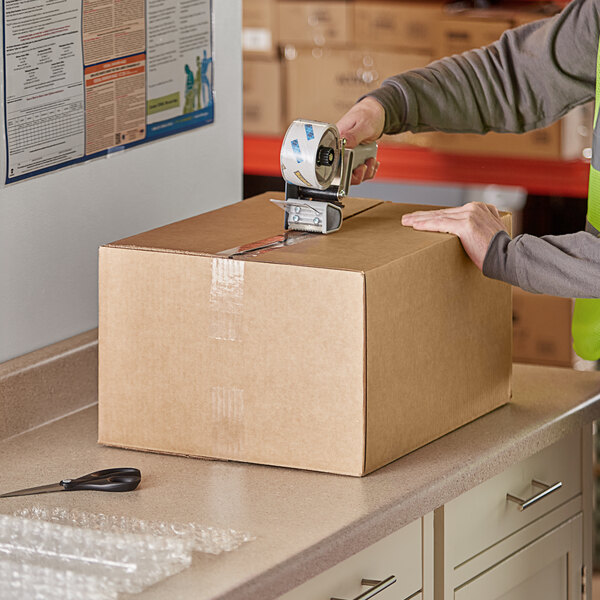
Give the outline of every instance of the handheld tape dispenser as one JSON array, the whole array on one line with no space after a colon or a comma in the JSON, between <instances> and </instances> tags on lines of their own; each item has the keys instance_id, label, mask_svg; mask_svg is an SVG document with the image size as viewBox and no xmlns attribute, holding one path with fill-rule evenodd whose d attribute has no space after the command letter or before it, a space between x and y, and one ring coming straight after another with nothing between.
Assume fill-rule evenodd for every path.
<instances>
[{"instance_id":1,"label":"handheld tape dispenser","mask_svg":"<svg viewBox=\"0 0 600 600\"><path fill-rule=\"evenodd\" d=\"M377 146L375 142L360 145L353 149L345 148L346 140L340 137L339 131L335 125L314 121L298 119L292 122L285 134L280 154L281 171L285 182L285 200L270 200L285 210L284 229L328 234L337 230L342 226L342 200L348 194L353 170L377 154Z\"/></svg>"}]
</instances>

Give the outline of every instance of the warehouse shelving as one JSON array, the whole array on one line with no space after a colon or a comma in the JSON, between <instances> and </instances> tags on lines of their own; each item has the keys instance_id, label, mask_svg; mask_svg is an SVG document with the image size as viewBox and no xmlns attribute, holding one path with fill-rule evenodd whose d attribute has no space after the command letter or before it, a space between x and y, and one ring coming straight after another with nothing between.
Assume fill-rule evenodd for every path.
<instances>
[{"instance_id":1,"label":"warehouse shelving","mask_svg":"<svg viewBox=\"0 0 600 600\"><path fill-rule=\"evenodd\" d=\"M585 197L587 193L589 163L582 160L575 161L545 160L523 158L445 154L424 148L381 144L378 155L381 165L376 179L383 181L430 183L481 184L511 185L524 187L529 194L572 197ZM244 173L251 175L280 176L279 156L282 139L276 136L266 137L246 135L244 139Z\"/></svg>"}]
</instances>

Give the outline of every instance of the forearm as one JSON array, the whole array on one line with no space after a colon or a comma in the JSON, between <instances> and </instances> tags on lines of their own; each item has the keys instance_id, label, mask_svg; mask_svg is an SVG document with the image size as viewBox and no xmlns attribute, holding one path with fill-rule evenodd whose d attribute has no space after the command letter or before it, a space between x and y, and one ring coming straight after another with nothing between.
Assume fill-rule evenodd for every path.
<instances>
[{"instance_id":1,"label":"forearm","mask_svg":"<svg viewBox=\"0 0 600 600\"><path fill-rule=\"evenodd\" d=\"M434 62L425 68L407 72L386 80L382 86L370 94L382 104L386 112L385 133L396 133L407 130L418 132L432 130L483 133L491 130L517 133L544 126L556 120L573 107L593 98L594 92L596 51L600 29L598 22L599 0L574 0L560 15L508 31L492 45Z\"/></svg>"},{"instance_id":2,"label":"forearm","mask_svg":"<svg viewBox=\"0 0 600 600\"><path fill-rule=\"evenodd\" d=\"M600 298L600 239L589 233L581 232L569 235L536 237L528 235L520 235L511 240L507 233L499 232L492 240L488 248L483 265L484 275L522 288L530 292L577 298Z\"/></svg>"}]
</instances>

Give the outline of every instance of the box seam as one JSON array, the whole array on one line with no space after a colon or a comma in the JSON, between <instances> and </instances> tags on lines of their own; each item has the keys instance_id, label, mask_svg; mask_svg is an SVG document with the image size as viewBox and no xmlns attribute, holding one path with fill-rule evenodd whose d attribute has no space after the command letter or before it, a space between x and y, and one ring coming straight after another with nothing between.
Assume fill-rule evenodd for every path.
<instances>
[{"instance_id":1,"label":"box seam","mask_svg":"<svg viewBox=\"0 0 600 600\"><path fill-rule=\"evenodd\" d=\"M217 258L227 258L216 253L197 251L176 250L172 249L158 247L152 248L145 246L139 246L132 244L121 244L118 242L113 242L100 246L100 248L114 248L136 250L140 251L159 252L199 256L205 256ZM378 201L376 204L366 207L355 213L349 216L344 218L344 220L349 220L372 209L382 205L386 201ZM277 233L276 235L281 235L281 233Z\"/></svg>"}]
</instances>

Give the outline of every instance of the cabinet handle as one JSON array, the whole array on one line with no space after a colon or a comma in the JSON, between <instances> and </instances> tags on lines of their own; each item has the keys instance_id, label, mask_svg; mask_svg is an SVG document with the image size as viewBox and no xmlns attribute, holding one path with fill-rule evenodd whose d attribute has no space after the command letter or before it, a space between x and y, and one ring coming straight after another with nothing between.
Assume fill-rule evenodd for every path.
<instances>
[{"instance_id":1,"label":"cabinet handle","mask_svg":"<svg viewBox=\"0 0 600 600\"><path fill-rule=\"evenodd\" d=\"M534 479L531 483L535 486L542 488L542 491L528 499L522 499L507 493L506 497L508 501L515 502L518 506L519 510L522 511L536 503L543 498L556 491L562 487L562 482L560 481L554 484L550 485L544 483Z\"/></svg>"},{"instance_id":2,"label":"cabinet handle","mask_svg":"<svg viewBox=\"0 0 600 600\"><path fill-rule=\"evenodd\" d=\"M361 585L366 586L371 586L371 589L367 590L354 598L353 600L369 600L395 583L397 582L396 576L392 575L383 580L361 579ZM344 600L337 598L332 598L329 600Z\"/></svg>"}]
</instances>

